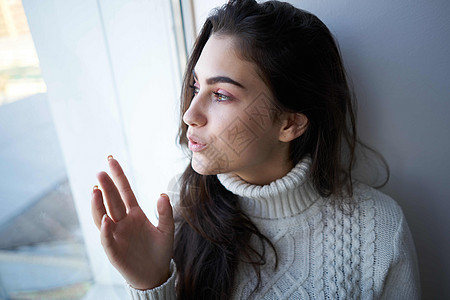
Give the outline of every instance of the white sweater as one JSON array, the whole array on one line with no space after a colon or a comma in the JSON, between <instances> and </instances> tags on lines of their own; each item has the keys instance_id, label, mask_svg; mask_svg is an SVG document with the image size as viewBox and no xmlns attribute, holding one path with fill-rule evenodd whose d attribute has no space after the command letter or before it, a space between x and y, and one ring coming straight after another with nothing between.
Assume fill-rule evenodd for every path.
<instances>
[{"instance_id":1,"label":"white sweater","mask_svg":"<svg viewBox=\"0 0 450 300\"><path fill-rule=\"evenodd\" d=\"M331 201L318 195L308 177L308 172L311 162L308 157L300 162L284 177L264 186L251 185L231 174L218 174L219 181L229 190L240 197L240 205L264 235L274 243L278 256L278 267L274 272L274 258L272 251L268 251L267 264L261 268L262 286L251 298L258 299L420 299L420 294L418 270L413 241L401 208L389 197L376 190L361 184L354 185L353 210L343 210ZM175 299L176 268L172 262L171 269L171 277L162 286L142 292L127 285L132 299ZM238 266L233 291L233 299L248 299L256 283L256 278L252 267L243 263ZM179 195L177 188L169 194L175 202Z\"/></svg>"}]
</instances>

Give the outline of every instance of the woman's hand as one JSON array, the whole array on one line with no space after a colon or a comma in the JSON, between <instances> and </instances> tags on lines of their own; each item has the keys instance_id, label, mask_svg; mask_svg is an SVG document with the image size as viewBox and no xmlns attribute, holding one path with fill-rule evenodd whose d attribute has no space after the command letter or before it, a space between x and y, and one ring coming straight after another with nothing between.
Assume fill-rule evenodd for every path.
<instances>
[{"instance_id":1,"label":"woman's hand","mask_svg":"<svg viewBox=\"0 0 450 300\"><path fill-rule=\"evenodd\" d=\"M94 187L92 199L92 212L94 221L100 231L102 245L111 263L132 287L143 290L154 288L164 283L169 278L169 267L172 256L174 235L174 224L172 208L167 195L162 194L157 203L157 208L159 215L159 222L157 228L150 222L138 204L127 179L119 163L111 156L108 157L109 165L114 181L104 172L97 173L97 178L104 192ZM109 216L105 210L104 200L109 208Z\"/></svg>"}]
</instances>

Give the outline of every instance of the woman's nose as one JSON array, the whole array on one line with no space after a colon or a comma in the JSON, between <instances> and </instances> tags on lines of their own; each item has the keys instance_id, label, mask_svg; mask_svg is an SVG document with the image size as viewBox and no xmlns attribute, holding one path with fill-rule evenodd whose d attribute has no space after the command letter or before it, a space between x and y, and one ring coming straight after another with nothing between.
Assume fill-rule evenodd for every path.
<instances>
[{"instance_id":1,"label":"woman's nose","mask_svg":"<svg viewBox=\"0 0 450 300\"><path fill-rule=\"evenodd\" d=\"M190 106L189 107L185 113L184 112L183 119L184 123L188 125L189 126L195 127L204 126L208 120L203 112L204 108L198 96L198 94L191 102Z\"/></svg>"}]
</instances>

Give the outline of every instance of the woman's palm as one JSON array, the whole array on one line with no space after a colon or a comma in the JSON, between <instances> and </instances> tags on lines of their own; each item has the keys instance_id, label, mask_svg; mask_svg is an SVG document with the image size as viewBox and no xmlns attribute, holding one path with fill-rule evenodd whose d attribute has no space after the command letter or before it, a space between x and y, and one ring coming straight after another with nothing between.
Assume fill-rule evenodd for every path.
<instances>
[{"instance_id":1,"label":"woman's palm","mask_svg":"<svg viewBox=\"0 0 450 300\"><path fill-rule=\"evenodd\" d=\"M102 245L111 263L118 270L131 286L138 289L149 289L160 285L169 277L169 265L172 254L174 227L172 211L167 195L162 195L158 200L158 212L160 217L158 227L154 226L148 219L138 204L126 178L118 162L111 158L109 162L115 184L106 172L100 172L97 177L104 192L94 188L92 203L92 212L95 223L100 230ZM110 216L106 212L104 202L108 205Z\"/></svg>"}]
</instances>

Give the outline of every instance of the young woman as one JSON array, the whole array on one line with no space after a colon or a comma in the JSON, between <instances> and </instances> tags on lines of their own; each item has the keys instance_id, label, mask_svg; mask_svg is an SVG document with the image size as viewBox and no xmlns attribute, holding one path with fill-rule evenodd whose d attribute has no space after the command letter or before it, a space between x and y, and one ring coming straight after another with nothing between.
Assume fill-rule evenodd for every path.
<instances>
[{"instance_id":1,"label":"young woman","mask_svg":"<svg viewBox=\"0 0 450 300\"><path fill-rule=\"evenodd\" d=\"M399 206L390 198L378 191L355 181L351 174L355 159L356 133L352 99L338 48L327 27L315 16L285 3L270 1L259 4L252 0L231 1L212 14L205 23L195 45L187 67L181 100L182 120L179 142L190 149L191 163L183 174L170 184L171 207L168 195L162 194L158 201L159 224L155 228L144 215L118 162L109 156L109 163L114 181L103 171L97 175L102 191L94 187L92 205L94 220L100 230L102 244L111 262L126 279L130 293L136 299L364 299L419 299L419 288L415 252L409 229ZM104 202L110 207L107 214Z\"/></svg>"}]
</instances>

